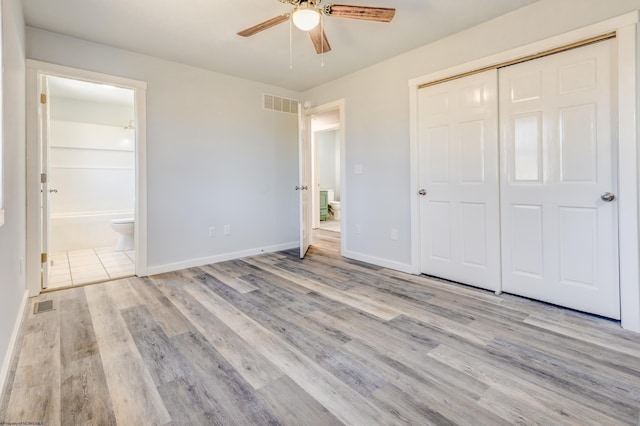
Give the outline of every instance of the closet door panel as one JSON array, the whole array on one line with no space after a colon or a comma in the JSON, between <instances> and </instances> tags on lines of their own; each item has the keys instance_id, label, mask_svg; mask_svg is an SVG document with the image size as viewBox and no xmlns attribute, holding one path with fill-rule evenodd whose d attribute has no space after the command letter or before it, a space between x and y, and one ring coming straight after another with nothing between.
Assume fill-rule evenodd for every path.
<instances>
[{"instance_id":1,"label":"closet door panel","mask_svg":"<svg viewBox=\"0 0 640 426\"><path fill-rule=\"evenodd\" d=\"M497 291L500 284L500 256L499 221L497 71L493 70L422 89L419 93L419 152L420 186L426 193L420 197L421 249L421 269L423 273Z\"/></svg>"},{"instance_id":2,"label":"closet door panel","mask_svg":"<svg viewBox=\"0 0 640 426\"><path fill-rule=\"evenodd\" d=\"M616 192L615 140L613 131L611 99L615 91L612 71L612 41L610 40L500 69L499 76L501 142L502 274L504 291L596 314L618 319L620 315L617 240L617 203L605 195Z\"/></svg>"}]
</instances>

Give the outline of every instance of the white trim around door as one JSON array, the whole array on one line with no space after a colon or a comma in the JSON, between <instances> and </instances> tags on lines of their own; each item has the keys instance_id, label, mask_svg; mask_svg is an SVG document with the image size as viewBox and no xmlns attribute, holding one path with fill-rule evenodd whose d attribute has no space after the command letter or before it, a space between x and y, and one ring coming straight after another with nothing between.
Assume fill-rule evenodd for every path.
<instances>
[{"instance_id":1,"label":"white trim around door","mask_svg":"<svg viewBox=\"0 0 640 426\"><path fill-rule=\"evenodd\" d=\"M27 215L26 219L27 239L26 269L27 289L30 297L37 296L41 290L41 247L42 229L40 219L40 198L41 184L40 180L41 160L41 145L39 140L40 120L39 112L40 88L39 82L42 75L48 75L68 78L96 83L113 85L133 90L135 106L136 164L135 226L136 276L143 276L147 275L147 214L146 167L146 82L73 68L32 60L26 60L26 113L27 161L26 165L27 175Z\"/></svg>"},{"instance_id":2,"label":"white trim around door","mask_svg":"<svg viewBox=\"0 0 640 426\"><path fill-rule=\"evenodd\" d=\"M412 273L420 274L420 229L418 135L418 90L422 84L507 62L611 32L616 32L617 56L617 99L618 125L618 150L619 254L621 321L622 327L640 333L640 260L639 213L639 153L637 145L640 123L636 120L640 83L637 60L639 44L637 37L637 25L640 20L638 10L630 13L550 38L477 60L439 71L409 81L410 107L410 174L412 243Z\"/></svg>"}]
</instances>

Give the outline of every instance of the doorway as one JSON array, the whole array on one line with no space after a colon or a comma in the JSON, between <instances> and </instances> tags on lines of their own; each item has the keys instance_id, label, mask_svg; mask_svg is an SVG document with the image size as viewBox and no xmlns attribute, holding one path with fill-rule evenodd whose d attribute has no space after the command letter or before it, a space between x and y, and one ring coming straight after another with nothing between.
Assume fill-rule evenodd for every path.
<instances>
[{"instance_id":1,"label":"doorway","mask_svg":"<svg viewBox=\"0 0 640 426\"><path fill-rule=\"evenodd\" d=\"M43 198L43 221L44 239L48 246L46 272L42 281L43 287L49 290L131 276L135 273L134 211L135 207L135 126L134 90L130 89L58 76L42 75L43 86L46 90L46 112L43 116L43 153L43 168L50 188Z\"/></svg>"},{"instance_id":2,"label":"doorway","mask_svg":"<svg viewBox=\"0 0 640 426\"><path fill-rule=\"evenodd\" d=\"M344 179L345 173L345 122L344 118L345 104L343 99L323 105L304 109L300 111L300 185L295 188L300 190L300 205L301 216L300 227L300 233L301 259L307 247L317 235L321 239L321 233L330 233L338 237L341 255L345 250L346 244L346 235L339 232L345 228L347 214L345 202L346 196ZM332 152L330 161L332 170L333 181L327 184L336 188L321 188L319 157L321 144ZM334 230L323 230L320 225L321 195L324 199L322 204L324 219L333 219L330 223ZM329 199L332 195L334 201L331 212L329 212ZM324 145L321 141L326 138L331 140L330 144ZM304 206L309 206L311 211L308 215L308 209ZM333 190L331 195L329 189Z\"/></svg>"},{"instance_id":3,"label":"doorway","mask_svg":"<svg viewBox=\"0 0 640 426\"><path fill-rule=\"evenodd\" d=\"M316 114L311 117L312 142L312 185L313 191L312 204L314 229L322 229L339 233L341 229L341 150L339 109Z\"/></svg>"},{"instance_id":4,"label":"doorway","mask_svg":"<svg viewBox=\"0 0 640 426\"><path fill-rule=\"evenodd\" d=\"M309 128L311 144L311 157L309 166L311 170L311 208L312 212L311 219L314 238L322 239L324 234L329 233L334 244L338 239L341 253L344 251L346 235L342 231L346 222L346 214L345 203L346 199L344 179L345 173L345 152L344 101L340 100L309 109L305 113Z\"/></svg>"},{"instance_id":5,"label":"doorway","mask_svg":"<svg viewBox=\"0 0 640 426\"><path fill-rule=\"evenodd\" d=\"M27 260L26 271L29 296L37 296L42 290L103 281L123 276L146 276L147 250L146 235L146 83L134 80L31 60L26 60L27 102ZM121 245L122 221L133 226L133 235ZM84 255L72 253L87 249L91 251ZM96 265L103 269L101 273L91 271ZM79 268L73 277L73 264Z\"/></svg>"}]
</instances>

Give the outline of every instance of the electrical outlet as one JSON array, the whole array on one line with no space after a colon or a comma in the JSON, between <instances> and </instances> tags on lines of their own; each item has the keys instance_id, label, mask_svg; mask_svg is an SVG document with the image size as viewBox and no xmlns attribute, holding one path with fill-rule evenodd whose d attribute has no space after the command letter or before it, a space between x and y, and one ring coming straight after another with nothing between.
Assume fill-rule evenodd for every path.
<instances>
[{"instance_id":1,"label":"electrical outlet","mask_svg":"<svg viewBox=\"0 0 640 426\"><path fill-rule=\"evenodd\" d=\"M361 164L356 164L354 167L354 174L363 174L363 165Z\"/></svg>"},{"instance_id":2,"label":"electrical outlet","mask_svg":"<svg viewBox=\"0 0 640 426\"><path fill-rule=\"evenodd\" d=\"M226 224L228 225L224 225L224 235L229 235L231 232L230 225Z\"/></svg>"},{"instance_id":3,"label":"electrical outlet","mask_svg":"<svg viewBox=\"0 0 640 426\"><path fill-rule=\"evenodd\" d=\"M209 228L209 237L214 237L216 236L216 232L215 227L214 228L213 226Z\"/></svg>"},{"instance_id":4,"label":"electrical outlet","mask_svg":"<svg viewBox=\"0 0 640 426\"><path fill-rule=\"evenodd\" d=\"M361 234L361 226L360 224L356 224L355 227L355 233L357 234Z\"/></svg>"},{"instance_id":5,"label":"electrical outlet","mask_svg":"<svg viewBox=\"0 0 640 426\"><path fill-rule=\"evenodd\" d=\"M397 241L398 239L398 233L397 229L393 228L391 228L390 233L390 239L394 241Z\"/></svg>"}]
</instances>

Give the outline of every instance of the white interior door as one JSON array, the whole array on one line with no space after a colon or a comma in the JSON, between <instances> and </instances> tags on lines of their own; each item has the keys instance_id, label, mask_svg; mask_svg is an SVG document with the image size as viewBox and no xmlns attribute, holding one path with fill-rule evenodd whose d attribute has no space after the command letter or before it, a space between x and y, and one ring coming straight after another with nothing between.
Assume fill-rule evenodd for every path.
<instances>
[{"instance_id":1,"label":"white interior door","mask_svg":"<svg viewBox=\"0 0 640 426\"><path fill-rule=\"evenodd\" d=\"M41 286L44 290L48 287L49 271L50 262L49 255L51 228L50 212L52 195L56 190L50 187L48 180L49 178L49 132L50 118L49 100L50 100L46 75L41 75L41 87L40 118L41 168L41 218L42 240L41 254L42 252Z\"/></svg>"},{"instance_id":2,"label":"white interior door","mask_svg":"<svg viewBox=\"0 0 640 426\"><path fill-rule=\"evenodd\" d=\"M304 258L311 243L312 230L311 226L312 222L311 217L311 193L310 189L311 165L311 154L310 133L309 118L302 111L302 104L298 106L299 121L299 185L295 187L299 192L300 228L300 258Z\"/></svg>"},{"instance_id":3,"label":"white interior door","mask_svg":"<svg viewBox=\"0 0 640 426\"><path fill-rule=\"evenodd\" d=\"M617 204L610 194L616 194L615 143L612 122L612 97L615 93L612 72L613 41L606 41L501 69L499 74L500 90L502 230L503 260L503 287L505 291L612 318L620 318L617 229Z\"/></svg>"},{"instance_id":4,"label":"white interior door","mask_svg":"<svg viewBox=\"0 0 640 426\"><path fill-rule=\"evenodd\" d=\"M421 272L428 274L496 291L500 289L500 236L498 165L498 137L497 70L492 70L419 90L419 164L421 243Z\"/></svg>"}]
</instances>

